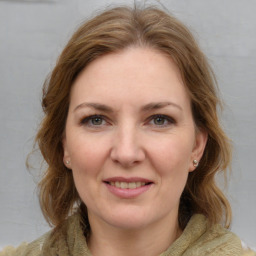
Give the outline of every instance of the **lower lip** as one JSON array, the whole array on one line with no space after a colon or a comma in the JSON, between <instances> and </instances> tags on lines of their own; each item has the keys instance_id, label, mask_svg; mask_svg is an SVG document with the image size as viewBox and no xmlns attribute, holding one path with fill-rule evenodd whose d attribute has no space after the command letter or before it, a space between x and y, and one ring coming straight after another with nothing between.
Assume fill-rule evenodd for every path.
<instances>
[{"instance_id":1,"label":"lower lip","mask_svg":"<svg viewBox=\"0 0 256 256\"><path fill-rule=\"evenodd\" d=\"M121 198L128 199L134 198L137 197L142 194L149 190L152 186L154 184L145 185L137 188L131 189L126 189L118 188L107 183L104 183L110 192L116 196Z\"/></svg>"}]
</instances>

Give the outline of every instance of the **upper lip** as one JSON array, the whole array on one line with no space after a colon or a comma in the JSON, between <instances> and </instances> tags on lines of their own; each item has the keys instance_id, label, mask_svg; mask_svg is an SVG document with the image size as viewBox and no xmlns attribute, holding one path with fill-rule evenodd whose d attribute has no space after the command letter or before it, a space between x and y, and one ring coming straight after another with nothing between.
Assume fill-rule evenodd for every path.
<instances>
[{"instance_id":1,"label":"upper lip","mask_svg":"<svg viewBox=\"0 0 256 256\"><path fill-rule=\"evenodd\" d=\"M128 182L126 183L134 182L138 182L153 183L153 181L145 178L139 177L129 177L131 178L123 177L112 177L102 180L105 182Z\"/></svg>"}]
</instances>

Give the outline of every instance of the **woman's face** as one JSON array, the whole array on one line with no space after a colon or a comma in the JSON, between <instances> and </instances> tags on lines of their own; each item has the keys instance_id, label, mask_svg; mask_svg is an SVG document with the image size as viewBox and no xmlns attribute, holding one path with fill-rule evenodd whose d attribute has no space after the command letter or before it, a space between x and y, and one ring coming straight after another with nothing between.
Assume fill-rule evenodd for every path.
<instances>
[{"instance_id":1,"label":"woman's face","mask_svg":"<svg viewBox=\"0 0 256 256\"><path fill-rule=\"evenodd\" d=\"M90 222L103 223L117 228L134 229L143 228L161 221L168 222L172 220L177 221L179 203L180 197L186 183L189 172L194 171L193 158L199 161L203 152L207 137L205 133L196 131L192 116L189 98L184 86L178 69L172 60L159 52L148 48L130 48L117 53L112 53L96 59L83 70L76 80L72 88L70 103L63 142L64 152L64 162L68 168L72 170L76 187L81 199L86 204Z\"/></svg>"}]
</instances>

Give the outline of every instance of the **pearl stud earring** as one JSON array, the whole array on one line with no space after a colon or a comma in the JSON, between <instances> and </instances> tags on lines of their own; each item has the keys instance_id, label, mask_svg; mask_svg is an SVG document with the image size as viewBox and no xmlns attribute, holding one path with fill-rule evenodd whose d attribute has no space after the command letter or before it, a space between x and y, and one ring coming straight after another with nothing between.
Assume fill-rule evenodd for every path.
<instances>
[{"instance_id":1,"label":"pearl stud earring","mask_svg":"<svg viewBox=\"0 0 256 256\"><path fill-rule=\"evenodd\" d=\"M199 164L197 160L195 158L193 161L193 165L194 167L198 167Z\"/></svg>"}]
</instances>

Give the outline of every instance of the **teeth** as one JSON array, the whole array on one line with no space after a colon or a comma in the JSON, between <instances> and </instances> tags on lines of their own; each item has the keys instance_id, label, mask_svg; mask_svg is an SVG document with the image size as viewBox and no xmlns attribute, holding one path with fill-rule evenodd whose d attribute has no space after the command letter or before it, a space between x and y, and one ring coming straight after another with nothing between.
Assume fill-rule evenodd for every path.
<instances>
[{"instance_id":1,"label":"teeth","mask_svg":"<svg viewBox=\"0 0 256 256\"><path fill-rule=\"evenodd\" d=\"M129 189L133 189L136 188L136 183L134 182L130 183L128 183L128 187Z\"/></svg>"},{"instance_id":2,"label":"teeth","mask_svg":"<svg viewBox=\"0 0 256 256\"><path fill-rule=\"evenodd\" d=\"M143 186L145 186L146 183L144 182L121 182L115 181L117 182L110 182L110 185L113 186L118 187L116 188L129 189L133 189Z\"/></svg>"},{"instance_id":3,"label":"teeth","mask_svg":"<svg viewBox=\"0 0 256 256\"><path fill-rule=\"evenodd\" d=\"M141 186L141 182L136 182L136 187L140 187ZM144 185L145 185L145 184L144 183Z\"/></svg>"},{"instance_id":4,"label":"teeth","mask_svg":"<svg viewBox=\"0 0 256 256\"><path fill-rule=\"evenodd\" d=\"M122 182L121 181L120 186L122 189L127 189L128 187L128 183Z\"/></svg>"}]
</instances>

